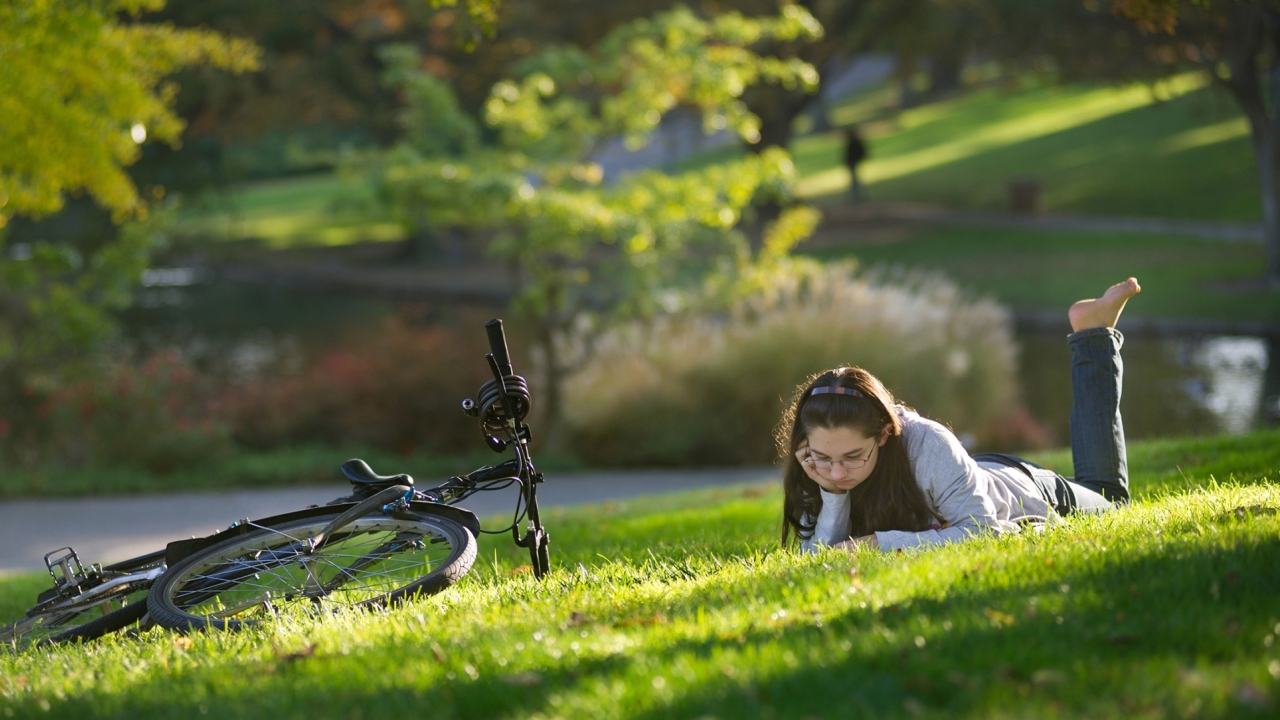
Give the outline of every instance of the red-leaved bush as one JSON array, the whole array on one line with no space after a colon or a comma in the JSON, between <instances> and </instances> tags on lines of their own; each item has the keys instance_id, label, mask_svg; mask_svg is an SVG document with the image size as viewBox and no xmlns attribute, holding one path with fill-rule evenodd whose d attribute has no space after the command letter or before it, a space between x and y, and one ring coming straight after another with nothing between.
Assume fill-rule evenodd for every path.
<instances>
[{"instance_id":1,"label":"red-leaved bush","mask_svg":"<svg viewBox=\"0 0 1280 720\"><path fill-rule=\"evenodd\" d=\"M407 454L421 450L455 453L478 447L476 421L461 414L459 400L473 394L480 384L491 377L482 356L487 352L482 332L463 333L446 327L412 328L399 318L385 321L378 330L342 347L324 351L296 374L255 380L236 388L228 395L226 413L237 445L263 449L299 443L319 443L382 448Z\"/></svg>"},{"instance_id":2,"label":"red-leaved bush","mask_svg":"<svg viewBox=\"0 0 1280 720\"><path fill-rule=\"evenodd\" d=\"M187 463L226 456L231 452L230 431L221 416L218 385L201 375L176 351L155 353L140 362L117 362L104 367L96 376L52 392L36 411L47 420L43 441L43 454L64 464L76 465L88 463L141 468L159 472L169 472Z\"/></svg>"}]
</instances>

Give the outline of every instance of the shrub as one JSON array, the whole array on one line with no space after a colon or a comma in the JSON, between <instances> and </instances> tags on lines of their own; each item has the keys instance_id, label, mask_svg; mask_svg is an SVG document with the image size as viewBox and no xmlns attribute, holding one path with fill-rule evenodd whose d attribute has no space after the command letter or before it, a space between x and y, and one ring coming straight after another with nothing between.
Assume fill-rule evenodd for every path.
<instances>
[{"instance_id":1,"label":"shrub","mask_svg":"<svg viewBox=\"0 0 1280 720\"><path fill-rule=\"evenodd\" d=\"M446 327L414 328L400 318L386 320L378 330L338 348L325 351L294 375L263 378L245 383L233 392L228 413L238 445L258 449L314 443L371 447L407 454L425 450L455 454L479 448L476 422L462 415L458 402L491 376L482 358L487 350L483 332L462 333Z\"/></svg>"},{"instance_id":2,"label":"shrub","mask_svg":"<svg viewBox=\"0 0 1280 720\"><path fill-rule=\"evenodd\" d=\"M226 457L231 451L230 433L219 415L218 401L219 387L201 375L175 350L153 354L140 362L117 361L104 365L95 376L53 393L37 411L49 417L49 431L42 454L65 465L104 465L144 469L165 474L191 463Z\"/></svg>"},{"instance_id":3,"label":"shrub","mask_svg":"<svg viewBox=\"0 0 1280 720\"><path fill-rule=\"evenodd\" d=\"M623 328L604 337L593 362L570 380L565 392L570 449L590 463L612 465L685 465L767 463L774 459L772 430L795 387L812 373L844 364L862 366L880 377L901 401L975 436L1017 411L1016 349L1009 313L991 300L967 298L957 286L938 275L881 271L855 275L848 266L803 267L779 280L770 292L740 305L725 316L674 318Z\"/></svg>"}]
</instances>

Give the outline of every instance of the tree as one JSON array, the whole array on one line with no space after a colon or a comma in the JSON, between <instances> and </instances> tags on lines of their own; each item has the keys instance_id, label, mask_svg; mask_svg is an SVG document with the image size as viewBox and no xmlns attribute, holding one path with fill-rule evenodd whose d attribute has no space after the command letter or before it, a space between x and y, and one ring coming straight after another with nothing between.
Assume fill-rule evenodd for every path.
<instances>
[{"instance_id":1,"label":"tree","mask_svg":"<svg viewBox=\"0 0 1280 720\"><path fill-rule=\"evenodd\" d=\"M682 105L698 109L708 130L730 128L749 141L759 139L759 120L740 99L749 86L762 81L800 88L816 88L816 70L800 60L761 56L751 49L761 43L821 37L821 26L801 7L790 5L774 18L754 19L730 12L705 21L683 7L619 27L588 51L574 46L552 46L527 62L518 77L495 84L485 105L485 121L498 137L495 145L480 145L480 125L460 110L444 83L421 70L417 51L402 46L387 50L388 81L403 89L405 140L381 159L378 175L383 193L408 226L458 227L495 234L489 250L509 267L515 293L514 308L530 322L542 362L544 406L551 444L558 440L563 379L591 354L592 337L611 323L705 306L746 290L785 262L789 249L816 226L816 211L791 206L770 227L760 248L754 251L738 227L757 202L785 202L795 170L785 152L776 148L736 163L678 175L649 171L604 182L600 166L591 160L607 138L623 135L631 146L641 146L666 113Z\"/></svg>"},{"instance_id":2,"label":"tree","mask_svg":"<svg viewBox=\"0 0 1280 720\"><path fill-rule=\"evenodd\" d=\"M85 194L111 212L116 222L146 217L149 198L142 197L124 168L139 156L139 146L148 139L176 143L184 126L171 107L176 88L164 79L180 68L203 63L239 72L253 68L257 57L251 44L210 33L128 21L129 17L161 8L164 0L34 0L0 4L0 153L0 233L13 215L43 216L58 210L68 195ZM151 239L143 227L136 227L114 242L84 249L49 241L5 249L0 235L0 343L0 409L0 439L21 440L39 427L39 403L60 369L95 347L113 328L108 311L124 305L145 262Z\"/></svg>"},{"instance_id":3,"label":"tree","mask_svg":"<svg viewBox=\"0 0 1280 720\"><path fill-rule=\"evenodd\" d=\"M1259 175L1267 253L1264 280L1271 289L1280 289L1280 3L1275 0L1198 0L1190 3L1173 0L1113 0L1113 12L1133 20L1143 34L1145 55L1151 64L1170 69L1187 62L1198 65L1236 100L1248 121Z\"/></svg>"}]
</instances>

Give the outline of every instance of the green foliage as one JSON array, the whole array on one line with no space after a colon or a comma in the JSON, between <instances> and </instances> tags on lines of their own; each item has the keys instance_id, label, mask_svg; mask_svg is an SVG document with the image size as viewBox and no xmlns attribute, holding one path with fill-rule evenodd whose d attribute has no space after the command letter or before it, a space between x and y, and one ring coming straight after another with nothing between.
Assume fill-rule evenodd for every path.
<instances>
[{"instance_id":1,"label":"green foliage","mask_svg":"<svg viewBox=\"0 0 1280 720\"><path fill-rule=\"evenodd\" d=\"M793 213L782 218L767 253L757 254L737 226L751 215L753 203L785 203L795 171L785 152L776 148L730 165L674 176L658 171L641 172L602 186L602 170L591 158L606 138L623 135L633 147L643 143L665 114L680 105L698 108L709 130L730 127L747 139L758 136L758 120L739 99L750 84L763 81L815 89L817 72L805 62L761 56L751 46L766 41L816 39L822 31L806 10L789 4L777 18L751 19L732 12L707 21L682 7L616 29L593 48L554 47L527 62L523 76L495 84L485 105L486 122L499 131L499 144L467 151L470 143L438 139L475 136L439 81L424 77L414 51L395 47L384 54L394 65L387 78L405 90L407 139L378 162L382 193L409 227L453 226L495 234L489 250L514 270L515 308L536 322L535 338L545 360L547 405L552 438L557 437L560 377L588 352L569 347L584 334L621 319L683 310L705 301L707 287L732 290L735 279L751 276L754 263L783 255L815 224L810 213ZM412 128L411 122L438 121L443 130Z\"/></svg>"},{"instance_id":2,"label":"green foliage","mask_svg":"<svg viewBox=\"0 0 1280 720\"><path fill-rule=\"evenodd\" d=\"M201 30L179 30L169 26L121 22L117 17L162 9L165 0L99 0L71 3L45 0L0 5L0 116L6 119L0 127L0 221L14 213L38 215L58 210L66 193L84 191L121 217L138 212L144 204L123 168L138 158L140 143L149 138L176 144L184 125L171 109L176 88L163 79L181 68L205 63L239 72L254 68L257 54L250 44Z\"/></svg>"},{"instance_id":3,"label":"green foliage","mask_svg":"<svg viewBox=\"0 0 1280 720\"><path fill-rule=\"evenodd\" d=\"M155 354L139 364L119 363L85 381L61 388L50 395L37 414L46 413L54 429L42 454L63 467L86 465L165 474L176 471L191 463L217 462L225 459L233 452L227 427L211 409L216 403L218 387L202 376L176 352Z\"/></svg>"},{"instance_id":4,"label":"green foliage","mask_svg":"<svg viewBox=\"0 0 1280 720\"><path fill-rule=\"evenodd\" d=\"M427 716L431 717L794 718L831 716L984 718L997 717L1122 718L1139 708L1151 716L1182 716L1189 707L1213 717L1270 717L1280 690L1276 593L1280 591L1280 496L1276 432L1249 438L1252 471L1215 479L1188 462L1184 483L1105 516L1077 517L1044 533L988 538L924 552L798 555L775 548L780 491L763 486L730 488L545 512L553 537L553 574L540 583L517 568L528 558L505 539L482 540L481 563L463 582L444 593L386 612L285 619L245 632L178 635L157 631L77 646L0 655L0 701L15 717L272 718ZM11 618L47 580L29 577L0 580L0 606ZM1214 438L1208 456L1241 450L1240 439ZM1162 463L1132 465L1136 480L1173 469Z\"/></svg>"},{"instance_id":5,"label":"green foliage","mask_svg":"<svg viewBox=\"0 0 1280 720\"><path fill-rule=\"evenodd\" d=\"M307 444L366 447L408 455L423 450L439 455L461 453L481 446L475 423L458 411L458 401L492 377L482 358L488 350L480 333L463 333L440 327L416 330L401 320L390 319L343 347L331 347L294 374L274 374L244 383L224 393L223 414L228 418L240 448L274 449Z\"/></svg>"},{"instance_id":6,"label":"green foliage","mask_svg":"<svg viewBox=\"0 0 1280 720\"><path fill-rule=\"evenodd\" d=\"M641 147L666 112L684 104L701 110L707 131L731 128L749 142L759 141L759 120L740 99L747 87L762 81L813 92L819 83L816 69L801 60L758 56L750 47L766 41L810 41L820 38L823 30L810 13L799 5L787 4L779 17L755 19L731 11L705 21L683 6L622 26L608 35L589 53L573 47L553 47L525 64L525 75L519 82L507 81L496 84L486 106L488 122L502 130L508 145L528 151L544 147L541 157L580 156L605 137L623 135L630 147ZM592 113L591 101L599 102L598 112Z\"/></svg>"},{"instance_id":7,"label":"green foliage","mask_svg":"<svg viewBox=\"0 0 1280 720\"><path fill-rule=\"evenodd\" d=\"M594 359L566 385L570 448L587 462L611 466L765 464L774 461L773 430L795 388L813 373L842 365L858 365L878 375L902 402L955 425L957 431L984 436L989 425L1012 412L1016 405L1016 348L1008 315L991 301L966 298L956 286L936 276L903 277L873 272L854 277L847 267L838 265L780 274L765 292L756 293L732 314L625 328L601 340Z\"/></svg>"},{"instance_id":8,"label":"green foliage","mask_svg":"<svg viewBox=\"0 0 1280 720\"><path fill-rule=\"evenodd\" d=\"M475 150L479 139L479 129L475 121L460 109L456 98L447 84L429 73L420 71L421 58L418 52L409 45L388 45L380 49L379 56L386 68L383 78L385 84L399 88L404 97L405 108L400 113L399 121L404 134L402 141L424 156L455 156L464 155Z\"/></svg>"},{"instance_id":9,"label":"green foliage","mask_svg":"<svg viewBox=\"0 0 1280 720\"><path fill-rule=\"evenodd\" d=\"M140 145L149 138L176 144L185 124L172 110L176 87L165 78L185 67L206 64L239 72L255 67L256 51L250 44L202 30L179 30L169 26L126 21L128 17L162 9L164 0L96 0L72 3L38 0L0 5L0 165L0 230L15 213L38 217L60 209L66 194L87 193L119 222L131 217L146 218L146 203L123 168L138 159ZM0 440L20 454L30 453L48 427L35 406L53 394L67 369L80 361L114 330L110 312L126 305L164 221L126 227L116 241L95 237L96 248L43 241L8 248L0 234L0 421L15 427L14 435Z\"/></svg>"}]
</instances>

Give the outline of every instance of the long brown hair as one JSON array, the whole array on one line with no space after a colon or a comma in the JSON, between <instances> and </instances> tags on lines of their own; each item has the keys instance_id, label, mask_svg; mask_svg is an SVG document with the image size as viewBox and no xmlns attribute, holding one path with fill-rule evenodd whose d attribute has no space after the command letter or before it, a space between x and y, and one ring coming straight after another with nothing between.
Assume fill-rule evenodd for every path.
<instances>
[{"instance_id":1,"label":"long brown hair","mask_svg":"<svg viewBox=\"0 0 1280 720\"><path fill-rule=\"evenodd\" d=\"M869 477L849 491L851 536L857 537L883 530L921 531L942 519L928 503L913 474L902 439L902 421L895 409L898 405L892 395L874 375L858 367L843 367L813 375L798 388L774 433L779 459L784 465L783 545L812 537L822 504L819 485L808 477L794 453L814 428L836 429L847 428L877 439L887 432L888 437ZM847 387L859 391L861 397L835 393L811 394L814 388L825 386Z\"/></svg>"}]
</instances>

